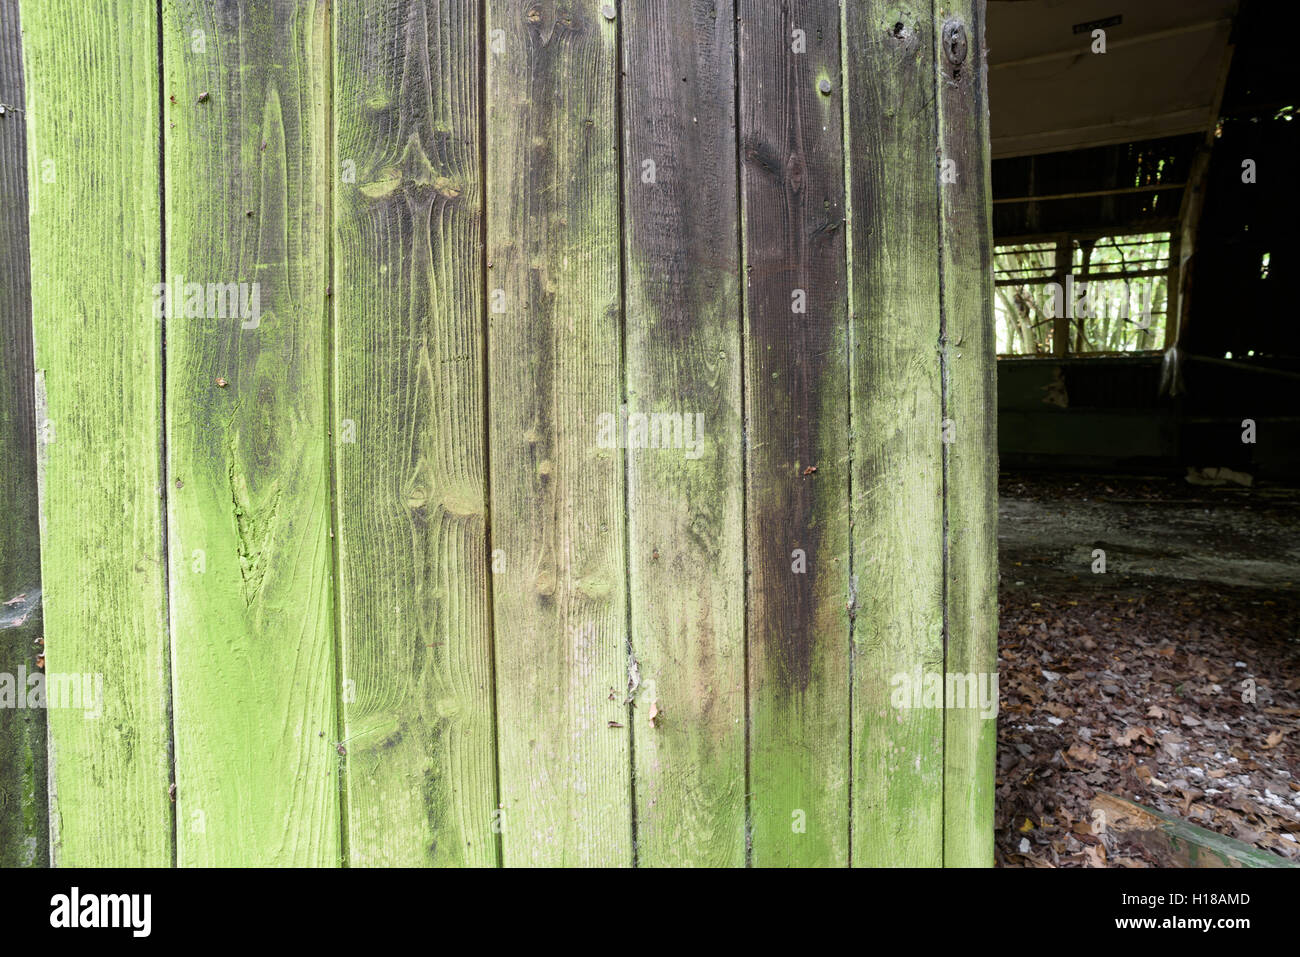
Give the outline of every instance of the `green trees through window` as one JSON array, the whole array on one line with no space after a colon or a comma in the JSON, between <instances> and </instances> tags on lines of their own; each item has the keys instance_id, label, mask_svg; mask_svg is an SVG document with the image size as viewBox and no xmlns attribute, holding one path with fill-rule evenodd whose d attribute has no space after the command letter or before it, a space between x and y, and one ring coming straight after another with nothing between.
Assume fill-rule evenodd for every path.
<instances>
[{"instance_id":1,"label":"green trees through window","mask_svg":"<svg viewBox=\"0 0 1300 957\"><path fill-rule=\"evenodd\" d=\"M1045 355L1134 353L1164 348L1170 272L1170 236L1169 232L1093 238L1064 236L1058 239L995 247L995 311L999 355Z\"/></svg>"}]
</instances>

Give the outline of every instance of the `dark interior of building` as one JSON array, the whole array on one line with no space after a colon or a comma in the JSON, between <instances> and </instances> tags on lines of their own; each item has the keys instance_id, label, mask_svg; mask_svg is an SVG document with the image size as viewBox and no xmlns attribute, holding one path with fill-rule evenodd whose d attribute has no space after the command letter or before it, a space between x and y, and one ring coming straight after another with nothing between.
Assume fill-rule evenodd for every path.
<instances>
[{"instance_id":1,"label":"dark interior of building","mask_svg":"<svg viewBox=\"0 0 1300 957\"><path fill-rule=\"evenodd\" d=\"M1125 840L1096 827L1097 792L1107 792L1286 859L1300 860L1300 637L1297 633L1300 475L1300 360L1283 291L1296 262L1297 75L1288 65L1277 5L1257 0L989 0L988 28L998 359L1002 714L999 730L998 859L1011 866L1140 866L1167 862L1149 841Z\"/></svg>"}]
</instances>

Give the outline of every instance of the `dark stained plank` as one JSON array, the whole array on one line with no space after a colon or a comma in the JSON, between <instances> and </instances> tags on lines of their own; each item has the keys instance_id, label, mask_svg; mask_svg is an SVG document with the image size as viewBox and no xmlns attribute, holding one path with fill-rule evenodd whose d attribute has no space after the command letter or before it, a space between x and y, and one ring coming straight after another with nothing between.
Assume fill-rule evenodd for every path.
<instances>
[{"instance_id":1,"label":"dark stained plank","mask_svg":"<svg viewBox=\"0 0 1300 957\"><path fill-rule=\"evenodd\" d=\"M0 673L12 677L15 695L28 690L25 675L36 674L41 633L40 594L40 553L35 453L35 423L28 229L28 186L19 0L0 0L0 123L0 463L0 633ZM0 867L47 866L49 861L48 804L46 789L46 717L44 709L18 709L16 699L0 709Z\"/></svg>"},{"instance_id":2,"label":"dark stained plank","mask_svg":"<svg viewBox=\"0 0 1300 957\"><path fill-rule=\"evenodd\" d=\"M835 0L794 0L785 4L743 0L738 4L739 132L744 254L749 690L749 727L752 860L755 865L845 865L849 855L849 419L846 260L840 65L840 9ZM796 28L806 37L806 52L794 52Z\"/></svg>"},{"instance_id":3,"label":"dark stained plank","mask_svg":"<svg viewBox=\"0 0 1300 957\"><path fill-rule=\"evenodd\" d=\"M633 715L639 864L643 865L740 866L745 860L745 803L743 474L737 173L734 125L734 11L730 0L629 0L622 11L626 300L626 363L629 433L647 447L628 448L631 640L641 679Z\"/></svg>"},{"instance_id":4,"label":"dark stained plank","mask_svg":"<svg viewBox=\"0 0 1300 957\"><path fill-rule=\"evenodd\" d=\"M338 479L337 539L343 659L349 856L352 865L493 865L497 864L495 755L486 515L482 212L479 71L480 5L474 0L393 4L369 0L334 7L335 233L335 397L333 427Z\"/></svg>"}]
</instances>

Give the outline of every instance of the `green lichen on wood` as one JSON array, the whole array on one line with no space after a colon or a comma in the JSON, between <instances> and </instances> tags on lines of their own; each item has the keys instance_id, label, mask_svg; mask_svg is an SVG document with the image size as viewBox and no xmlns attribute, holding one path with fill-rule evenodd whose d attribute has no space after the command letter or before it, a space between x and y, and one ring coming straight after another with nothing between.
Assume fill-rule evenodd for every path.
<instances>
[{"instance_id":1,"label":"green lichen on wood","mask_svg":"<svg viewBox=\"0 0 1300 957\"><path fill-rule=\"evenodd\" d=\"M487 529L481 220L479 71L480 5L474 0L394 5L369 0L335 7L334 53L335 197L335 393L333 421L338 490L337 538L343 661L349 854L353 865L494 866L497 862L495 759Z\"/></svg>"},{"instance_id":2,"label":"green lichen on wood","mask_svg":"<svg viewBox=\"0 0 1300 957\"><path fill-rule=\"evenodd\" d=\"M57 708L49 710L52 863L64 866L164 866L172 862L168 704L169 694L161 487L161 327L151 314L151 289L161 276L158 146L157 11L152 1L123 0L111 16L76 0L24 4L23 31L31 221L32 315L37 381L43 384L47 402L37 429L41 494L42 566L47 673L102 676L101 716L88 720L83 709Z\"/></svg>"},{"instance_id":3,"label":"green lichen on wood","mask_svg":"<svg viewBox=\"0 0 1300 957\"><path fill-rule=\"evenodd\" d=\"M626 373L628 414L650 416L650 447L627 450L632 646L641 677L633 712L639 865L645 866L740 866L745 860L744 580L739 259L734 124L733 4L696 0L686 10L675 0L635 0L622 6L624 235L626 248Z\"/></svg>"},{"instance_id":4,"label":"green lichen on wood","mask_svg":"<svg viewBox=\"0 0 1300 957\"><path fill-rule=\"evenodd\" d=\"M503 849L504 864L627 865L632 862L629 731L625 725L628 678L623 465L622 450L598 445L600 415L618 415L621 401L618 177L616 103L616 25L593 3L532 4L513 0L487 0L487 147L489 366L492 545L504 564L493 578Z\"/></svg>"},{"instance_id":5,"label":"green lichen on wood","mask_svg":"<svg viewBox=\"0 0 1300 957\"><path fill-rule=\"evenodd\" d=\"M163 0L163 90L157 87L155 7L136 2L109 24L62 0L36 6L26 25L29 71L36 378L49 394L0 398L1 441L39 427L51 667L105 675L104 719L51 715L56 863L167 863L172 857L167 697L173 687L180 864L335 864L603 864L982 864L991 862L993 721L973 710L900 709L890 700L896 674L994 672L992 359L989 276L987 129L978 4L720 3L533 4L504 0L337 5L323 3ZM162 488L161 326L150 314L156 281L258 285L256 315L190 315L184 286L167 320L167 474ZM5 772L30 799L0 822L40 841L39 749L30 730ZM625 413L680 417L699 447L623 448ZM33 553L0 541L0 584L23 588ZM967 63L952 64L943 24L966 25ZM166 277L156 152L164 141ZM939 183L933 133L958 178ZM171 671L162 561L170 572ZM168 498L167 557L159 502Z\"/></svg>"},{"instance_id":6,"label":"green lichen on wood","mask_svg":"<svg viewBox=\"0 0 1300 957\"><path fill-rule=\"evenodd\" d=\"M995 342L992 302L991 186L982 0L944 1L935 4L935 66L938 88L940 160L952 160L955 176L940 182L940 219L943 275L945 417L951 421L952 442L947 445L947 635L946 669L949 674L997 675L996 533L997 511ZM945 711L944 754L944 865L949 866L992 866L996 720L970 707Z\"/></svg>"},{"instance_id":7,"label":"green lichen on wood","mask_svg":"<svg viewBox=\"0 0 1300 957\"><path fill-rule=\"evenodd\" d=\"M894 690L907 691L915 678L943 673L943 495L941 370L937 344L940 332L933 56L933 27L928 6L875 2L845 5L845 65L849 168L852 355L853 566L856 598L853 683L853 863L857 866L936 866L942 862L943 710L897 705Z\"/></svg>"},{"instance_id":8,"label":"green lichen on wood","mask_svg":"<svg viewBox=\"0 0 1300 957\"><path fill-rule=\"evenodd\" d=\"M335 865L341 854L327 432L328 141L329 23L327 3L190 2L163 4L164 126L168 281L249 285L249 310L213 316L208 296L200 317L181 311L190 293L173 298L166 322L169 539L179 861L180 865Z\"/></svg>"}]
</instances>

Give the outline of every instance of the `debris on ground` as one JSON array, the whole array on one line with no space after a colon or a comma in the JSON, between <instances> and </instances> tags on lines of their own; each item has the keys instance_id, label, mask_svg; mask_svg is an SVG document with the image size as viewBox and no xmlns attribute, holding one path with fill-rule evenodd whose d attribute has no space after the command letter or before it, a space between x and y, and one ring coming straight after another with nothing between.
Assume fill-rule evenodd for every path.
<instances>
[{"instance_id":1,"label":"debris on ground","mask_svg":"<svg viewBox=\"0 0 1300 957\"><path fill-rule=\"evenodd\" d=\"M1089 812L1097 792L1113 793L1300 863L1300 596L1292 581L1272 581L1287 567L1300 574L1294 555L1295 499L1285 490L1260 490L1204 504L1191 498L1207 491L1170 480L1080 479L1072 483L1018 475L1002 481L998 752L996 854L1000 866L1154 866L1157 862L1136 845L1107 846ZM1085 560L1093 540L1114 540L1110 573L1092 575ZM1264 585L1241 584L1243 560L1264 542L1274 550L1258 556ZM1167 560L1152 564L1150 554L1128 562L1125 553L1137 541ZM1189 578L1172 577L1181 566ZM1166 535L1153 523L1168 522ZM1150 535L1131 535L1145 525Z\"/></svg>"}]
</instances>

